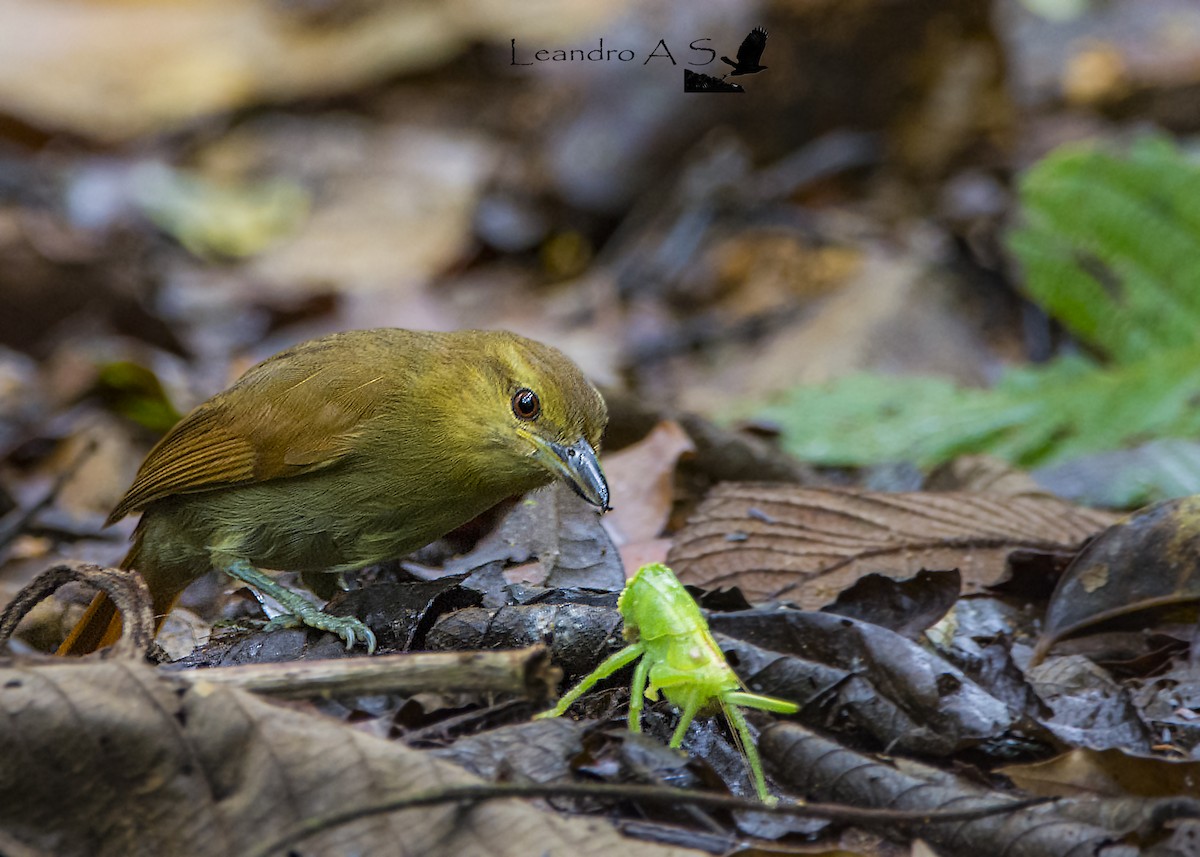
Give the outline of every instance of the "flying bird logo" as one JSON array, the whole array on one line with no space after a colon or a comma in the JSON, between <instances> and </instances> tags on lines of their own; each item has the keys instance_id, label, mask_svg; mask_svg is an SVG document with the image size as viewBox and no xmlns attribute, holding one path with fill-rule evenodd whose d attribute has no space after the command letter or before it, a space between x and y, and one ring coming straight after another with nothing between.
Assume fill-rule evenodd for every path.
<instances>
[{"instance_id":1,"label":"flying bird logo","mask_svg":"<svg viewBox=\"0 0 1200 857\"><path fill-rule=\"evenodd\" d=\"M736 61L724 55L719 58L733 68L723 76L717 77L684 70L684 92L729 92L742 93L746 90L737 83L726 80L731 76L751 75L766 70L767 66L761 64L761 58L766 46L767 32L763 27L755 27L745 38L738 49Z\"/></svg>"},{"instance_id":2,"label":"flying bird logo","mask_svg":"<svg viewBox=\"0 0 1200 857\"><path fill-rule=\"evenodd\" d=\"M767 42L767 33L762 27L756 27L747 35L738 49L736 62L725 55L720 58L723 62L733 67L732 71L725 76L734 76L755 74L765 70L768 66L761 65L760 61Z\"/></svg>"}]
</instances>

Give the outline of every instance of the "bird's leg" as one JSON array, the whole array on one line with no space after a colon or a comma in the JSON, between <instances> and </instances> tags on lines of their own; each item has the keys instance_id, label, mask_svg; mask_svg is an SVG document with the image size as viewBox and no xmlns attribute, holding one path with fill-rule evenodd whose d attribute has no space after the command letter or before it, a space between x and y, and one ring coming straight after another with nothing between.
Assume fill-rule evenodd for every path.
<instances>
[{"instance_id":1,"label":"bird's leg","mask_svg":"<svg viewBox=\"0 0 1200 857\"><path fill-rule=\"evenodd\" d=\"M353 617L338 617L325 613L303 596L287 588L243 559L235 559L217 564L220 570L274 599L292 615L278 617L270 622L268 628L304 626L335 633L345 641L348 650L361 640L366 646L369 654L374 652L376 645L375 634L360 620Z\"/></svg>"}]
</instances>

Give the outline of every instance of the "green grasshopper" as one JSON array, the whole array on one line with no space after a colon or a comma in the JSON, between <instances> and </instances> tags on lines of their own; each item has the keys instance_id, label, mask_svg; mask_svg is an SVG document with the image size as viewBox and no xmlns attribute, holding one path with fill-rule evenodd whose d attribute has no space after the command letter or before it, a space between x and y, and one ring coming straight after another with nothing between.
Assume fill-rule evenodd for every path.
<instances>
[{"instance_id":1,"label":"green grasshopper","mask_svg":"<svg viewBox=\"0 0 1200 857\"><path fill-rule=\"evenodd\" d=\"M776 802L767 790L761 760L739 706L781 713L796 713L800 708L791 702L746 692L740 680L728 664L698 606L668 567L655 563L642 566L623 591L617 603L624 621L624 637L631 644L609 657L563 697L553 709L537 714L536 719L560 716L591 687L641 656L634 673L628 719L630 731L640 732L645 697L655 702L661 689L668 700L683 711L668 746L678 749L692 720L703 711L719 707L734 730L751 770L758 797L766 803Z\"/></svg>"}]
</instances>

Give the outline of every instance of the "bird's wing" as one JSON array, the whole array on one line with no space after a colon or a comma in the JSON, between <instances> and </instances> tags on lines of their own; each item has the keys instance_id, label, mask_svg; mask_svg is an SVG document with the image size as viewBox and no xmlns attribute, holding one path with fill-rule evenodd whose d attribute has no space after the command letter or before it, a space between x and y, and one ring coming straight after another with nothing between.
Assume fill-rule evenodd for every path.
<instances>
[{"instance_id":1,"label":"bird's wing","mask_svg":"<svg viewBox=\"0 0 1200 857\"><path fill-rule=\"evenodd\" d=\"M752 30L743 41L738 50L737 56L738 64L753 66L758 65L766 45L767 33L763 28L759 27Z\"/></svg>"},{"instance_id":2,"label":"bird's wing","mask_svg":"<svg viewBox=\"0 0 1200 857\"><path fill-rule=\"evenodd\" d=\"M258 482L310 473L328 467L352 453L362 425L377 412L381 401L378 385L386 382L385 373L369 366L347 367L338 363L294 360L284 365L254 367L237 385L197 408L172 428L149 453L131 486L110 516L110 523L165 497L252 482Z\"/></svg>"}]
</instances>

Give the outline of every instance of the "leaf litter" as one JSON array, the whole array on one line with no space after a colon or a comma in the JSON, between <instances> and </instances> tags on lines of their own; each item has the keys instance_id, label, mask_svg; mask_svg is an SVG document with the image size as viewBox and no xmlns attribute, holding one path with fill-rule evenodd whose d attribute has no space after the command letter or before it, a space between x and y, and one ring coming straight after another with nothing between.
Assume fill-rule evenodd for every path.
<instances>
[{"instance_id":1,"label":"leaf litter","mask_svg":"<svg viewBox=\"0 0 1200 857\"><path fill-rule=\"evenodd\" d=\"M998 362L1062 353L1061 333L1041 331L1015 298L999 232L1019 196L1007 175L1063 128L1062 117L1011 113L1001 69L1021 80L1028 62L1005 21L956 0L937 11L874 9L829 28L819 8L774 9L773 43L794 46L757 80L770 110L731 101L655 101L652 88L617 86L611 70L580 69L549 84L486 72L528 10L494 4L433 13L350 2L267 6L75 9L86 26L64 28L64 9L12 1L7 62L0 62L0 252L0 344L0 591L8 597L51 560L116 561L125 530L99 536L93 520L176 411L222 387L248 363L302 337L345 325L513 326L564 346L598 379L631 382L638 394L614 390L606 466L623 484L609 532L556 495L531 497L421 553L361 574L328 608L364 616L391 650L471 651L545 644L570 682L621 643L615 593L641 562L669 555L703 600L724 651L750 689L802 704L790 723L755 715L773 781L797 796L918 811L1035 793L1086 795L998 819L885 828L893 843L835 822L749 823L745 811L571 798L443 805L359 820L296 847L300 853L761 853L1038 855L1184 853L1200 697L1193 660L1194 614L1142 610L1159 597L1188 608L1187 519L1126 522L1043 495L1013 472L896 495L828 488L865 485L865 474L812 466L783 454L771 424L730 425L752 396L855 370L941 372L933 382L875 378L887 414L819 392L791 399L810 437L783 423L783 446L825 463L913 457L928 462L977 446L1019 462L1053 462L1038 478L1061 494L1133 500L1193 484L1188 447L1177 441L1067 472L1073 454L1189 427L1192 341L1190 179L1177 182L1180 153L1150 143L1127 160L1079 152L1029 175L1032 219L1014 240L1028 275L1101 290L1090 327L1057 311L1072 294L1026 285L1094 355L1054 360L1045 374L1011 373L991 400L948 384L996 377ZM679 755L662 746L674 723L669 706L648 706L643 740L619 727L629 699L619 675L580 702L576 723L529 723L535 707L517 694L427 691L278 704L126 662L46 665L31 659L73 616L48 600L20 630L0 693L10 728L0 730L0 851L69 853L245 853L319 813L479 776L505 785L668 782L693 791L735 789L741 758L718 720L698 720ZM261 608L212 577L186 595L186 606L211 639L175 668L343 657L334 639L245 628ZM725 30L736 9L625 9L624 29ZM1107 45L1052 50L1064 63L1125 54L1139 88L1146 59L1186 51L1143 49L1135 27ZM620 11L565 2L540 19L548 37L568 39ZM1141 230L1071 266L1085 227L1124 233L1131 221ZM66 488L48 496L75 451L97 437L103 448ZM132 180L149 166L176 185L139 202ZM1090 185L1110 195L1113 207L1061 203ZM1097 110L1130 103L1124 83L1099 92ZM1164 286L1183 312L1158 314L1146 297ZM967 418L943 433L928 427L966 401ZM1021 122L1022 149L1002 150L1005 121ZM1186 61L1166 70L1180 93L1192 86ZM1130 10L1098 3L1083 28ZM1171 12L1172 0L1146 0L1147 18ZM1045 620L1048 593L1074 560ZM1154 354L1160 327L1175 349ZM1150 112L1170 127L1162 100Z\"/></svg>"}]
</instances>

